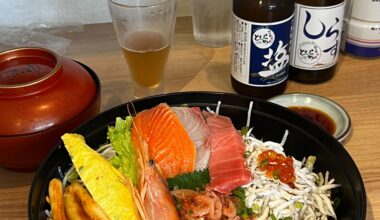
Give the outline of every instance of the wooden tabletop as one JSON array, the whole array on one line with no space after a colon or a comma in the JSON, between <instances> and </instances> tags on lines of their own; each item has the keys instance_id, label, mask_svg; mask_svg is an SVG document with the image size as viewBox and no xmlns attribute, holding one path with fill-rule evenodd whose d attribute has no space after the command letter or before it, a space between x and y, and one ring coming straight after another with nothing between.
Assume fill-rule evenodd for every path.
<instances>
[{"instance_id":1,"label":"wooden tabletop","mask_svg":"<svg viewBox=\"0 0 380 220\"><path fill-rule=\"evenodd\" d=\"M300 92L316 94L330 98L344 107L352 118L353 134L345 146L359 168L365 184L367 196L367 219L380 219L380 144L380 97L380 59L363 59L341 54L337 71L333 79L325 83L313 85L306 85L290 81L285 93ZM165 92L186 91L200 90L234 92L230 83L230 47L216 48L203 47L195 43L192 34L191 17L183 17L177 19L174 41L170 53L167 70L164 81L165 85ZM75 30L69 33L57 33L61 36L72 40L71 44L67 49L65 55L81 62L91 67L99 76L102 86L102 100L101 111L128 101L132 99L132 91L127 67L124 61L111 24L84 25L83 30ZM0 219L27 219L27 203L29 189L34 173L16 173L0 168Z\"/></svg>"}]
</instances>

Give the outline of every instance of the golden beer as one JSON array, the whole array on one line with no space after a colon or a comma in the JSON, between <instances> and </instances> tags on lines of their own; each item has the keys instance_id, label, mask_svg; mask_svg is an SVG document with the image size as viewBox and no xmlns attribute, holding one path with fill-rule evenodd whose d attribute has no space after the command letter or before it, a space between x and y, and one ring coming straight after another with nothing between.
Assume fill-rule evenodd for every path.
<instances>
[{"instance_id":1,"label":"golden beer","mask_svg":"<svg viewBox=\"0 0 380 220\"><path fill-rule=\"evenodd\" d=\"M162 76L165 70L166 65L170 49L169 41L165 37L165 35L159 32L153 31L137 31L130 34L126 37L124 45L127 47L123 48L123 54L128 65L130 71L134 80L139 86L143 87L154 88L159 86Z\"/></svg>"}]
</instances>

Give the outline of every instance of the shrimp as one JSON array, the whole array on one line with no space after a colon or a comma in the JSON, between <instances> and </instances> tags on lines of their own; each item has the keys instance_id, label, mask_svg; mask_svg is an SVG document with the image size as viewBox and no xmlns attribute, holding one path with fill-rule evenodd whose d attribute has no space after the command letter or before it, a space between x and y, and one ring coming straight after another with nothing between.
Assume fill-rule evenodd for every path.
<instances>
[{"instance_id":1,"label":"shrimp","mask_svg":"<svg viewBox=\"0 0 380 220\"><path fill-rule=\"evenodd\" d=\"M231 199L224 198L223 201L224 199L223 203L224 201L223 208L223 215L229 217L229 218L233 218L236 217L237 213L236 209Z\"/></svg>"},{"instance_id":2,"label":"shrimp","mask_svg":"<svg viewBox=\"0 0 380 220\"><path fill-rule=\"evenodd\" d=\"M177 211L175 207L174 202L166 183L158 171L154 164L152 160L149 160L147 145L140 137L136 136L132 139L137 149L138 155L138 161L140 170L139 185L139 196L145 210L145 214L144 218L150 220L160 219L171 220L175 220L179 219ZM133 140L136 138L140 138L140 140Z\"/></svg>"},{"instance_id":3,"label":"shrimp","mask_svg":"<svg viewBox=\"0 0 380 220\"><path fill-rule=\"evenodd\" d=\"M192 191L194 190L181 189L183 190L175 190L171 192L174 197L178 200L181 205L181 210L180 214L182 219L208 219L212 220L227 219L237 219L236 210L232 200L229 196L217 193L213 191L209 190L202 192Z\"/></svg>"},{"instance_id":4,"label":"shrimp","mask_svg":"<svg viewBox=\"0 0 380 220\"><path fill-rule=\"evenodd\" d=\"M214 219L218 219L221 218L222 214L223 205L221 200L217 195L215 192L211 191L207 191L209 196L211 196L215 201L214 210L215 211L210 213L210 217Z\"/></svg>"}]
</instances>

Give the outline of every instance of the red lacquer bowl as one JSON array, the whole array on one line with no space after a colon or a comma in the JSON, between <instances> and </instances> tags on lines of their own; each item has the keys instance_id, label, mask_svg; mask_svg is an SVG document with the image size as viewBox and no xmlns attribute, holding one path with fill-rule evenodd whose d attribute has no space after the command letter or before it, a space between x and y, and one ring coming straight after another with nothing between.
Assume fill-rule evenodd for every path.
<instances>
[{"instance_id":1,"label":"red lacquer bowl","mask_svg":"<svg viewBox=\"0 0 380 220\"><path fill-rule=\"evenodd\" d=\"M34 171L59 140L61 135L73 129L82 123L98 114L100 109L100 82L95 73L88 67L69 58L60 56L49 50L41 48L18 48L0 53L0 166L17 171Z\"/></svg>"}]
</instances>

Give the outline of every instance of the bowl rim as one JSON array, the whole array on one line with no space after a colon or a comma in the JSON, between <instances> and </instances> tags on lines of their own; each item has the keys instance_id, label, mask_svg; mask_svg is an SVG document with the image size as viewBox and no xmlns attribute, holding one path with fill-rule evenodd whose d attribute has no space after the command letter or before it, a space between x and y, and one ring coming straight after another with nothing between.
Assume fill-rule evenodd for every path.
<instances>
[{"instance_id":1,"label":"bowl rim","mask_svg":"<svg viewBox=\"0 0 380 220\"><path fill-rule=\"evenodd\" d=\"M296 97L302 99L311 98L319 102L327 105L333 107L334 111L338 114L343 118L343 124L338 124L333 116L324 110L320 108L316 107L312 104L307 106L320 110L327 114L333 119L337 126L342 126L342 131L338 133L333 135L340 143L347 143L348 139L352 132L352 124L351 119L346 109L341 105L329 98L320 95L309 93L305 93L296 92L292 93L286 93L272 97L268 101L285 107L298 105L299 106L306 106L301 103L294 103L294 105L290 105L294 102L289 101L287 105L276 101L282 99L286 100L287 99L291 100L292 97Z\"/></svg>"},{"instance_id":2,"label":"bowl rim","mask_svg":"<svg viewBox=\"0 0 380 220\"><path fill-rule=\"evenodd\" d=\"M45 57L50 56L54 58L55 64L51 71L43 76L39 78L29 82L20 83L16 84L8 85L4 85L0 84L0 88L3 89L7 89L22 88L26 86L29 86L34 85L41 82L53 77L58 71L60 69L62 65L62 61L61 56L60 56L54 51L47 48L39 47L17 47L19 48L14 48L9 50L1 51L0 53L0 57L4 56L4 59L7 61L14 59L20 58L21 57L25 57L25 54L28 54L31 58L32 56L36 58L41 57ZM23 56L16 56L17 52L23 54ZM35 54L29 54L32 53L41 53L37 55Z\"/></svg>"}]
</instances>

